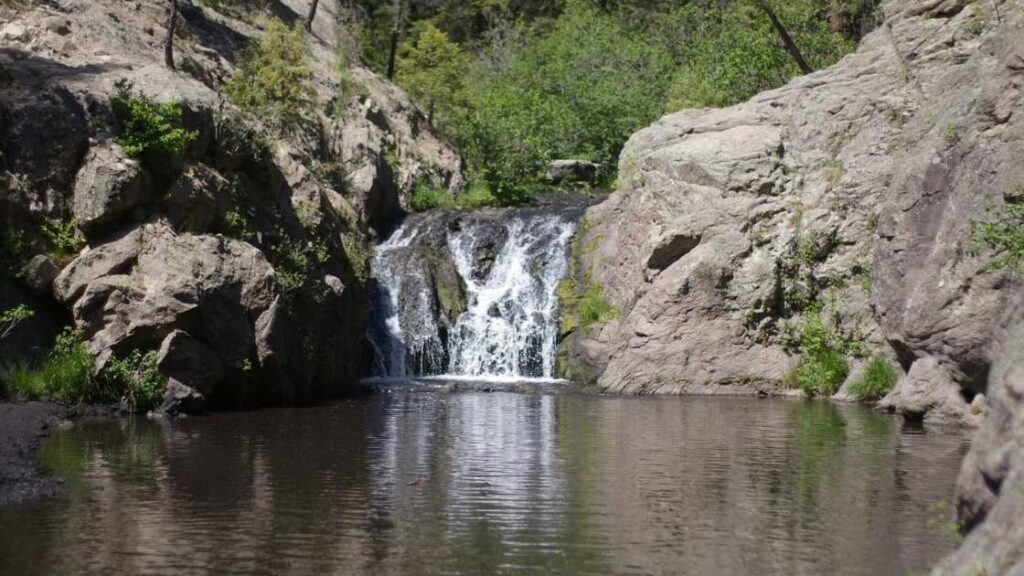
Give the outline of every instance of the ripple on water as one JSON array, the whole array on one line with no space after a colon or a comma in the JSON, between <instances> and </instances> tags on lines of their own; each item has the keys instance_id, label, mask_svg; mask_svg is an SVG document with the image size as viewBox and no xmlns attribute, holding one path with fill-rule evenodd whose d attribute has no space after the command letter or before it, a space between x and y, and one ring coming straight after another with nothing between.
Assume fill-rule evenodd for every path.
<instances>
[{"instance_id":1,"label":"ripple on water","mask_svg":"<svg viewBox=\"0 0 1024 576\"><path fill-rule=\"evenodd\" d=\"M0 574L293 574L516 573L523 572L616 574L899 574L926 569L953 545L928 528L929 505L950 495L968 441L959 431L904 429L899 419L854 406L837 406L827 403L737 398L618 398L556 393L547 388L536 394L401 392L353 400L325 408L268 410L165 422L107 422L80 426L46 439L39 455L45 465L68 478L67 493L50 500L0 509Z\"/></svg>"}]
</instances>

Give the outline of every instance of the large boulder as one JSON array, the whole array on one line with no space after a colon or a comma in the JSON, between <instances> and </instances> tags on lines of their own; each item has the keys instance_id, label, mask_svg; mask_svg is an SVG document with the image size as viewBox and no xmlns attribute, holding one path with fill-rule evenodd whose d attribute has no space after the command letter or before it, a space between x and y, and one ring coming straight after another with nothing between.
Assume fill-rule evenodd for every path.
<instances>
[{"instance_id":1,"label":"large boulder","mask_svg":"<svg viewBox=\"0 0 1024 576\"><path fill-rule=\"evenodd\" d=\"M140 161L127 157L119 147L111 141L91 147L75 181L72 211L77 225L89 236L134 217L142 219L142 205L151 200L152 186L150 177Z\"/></svg>"},{"instance_id":2,"label":"large boulder","mask_svg":"<svg viewBox=\"0 0 1024 576\"><path fill-rule=\"evenodd\" d=\"M969 532L958 550L935 570L935 576L967 576L979 574L1024 574L1024 489L1024 404L1024 299L1018 299L1016 310L1006 327L998 331L998 337L992 351L993 364L989 384L989 406L985 421L975 437L961 468L956 495L957 521Z\"/></svg>"},{"instance_id":3,"label":"large boulder","mask_svg":"<svg viewBox=\"0 0 1024 576\"><path fill-rule=\"evenodd\" d=\"M160 353L160 370L205 393L210 393L224 378L223 371L245 372L248 363L256 360L256 324L277 297L276 273L258 249L246 243L221 236L178 235L164 224L148 224L117 240L95 248L71 263L55 282L57 297L72 308L77 325L88 335L90 348L100 366L113 354L163 346Z\"/></svg>"}]
</instances>

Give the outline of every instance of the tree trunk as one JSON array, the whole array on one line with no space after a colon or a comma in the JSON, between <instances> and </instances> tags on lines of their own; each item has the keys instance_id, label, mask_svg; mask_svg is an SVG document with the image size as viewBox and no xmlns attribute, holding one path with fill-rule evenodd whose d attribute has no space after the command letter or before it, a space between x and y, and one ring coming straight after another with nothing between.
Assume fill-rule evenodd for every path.
<instances>
[{"instance_id":1,"label":"tree trunk","mask_svg":"<svg viewBox=\"0 0 1024 576\"><path fill-rule=\"evenodd\" d=\"M313 22L315 17L318 6L319 0L312 0L305 24L307 31L312 31Z\"/></svg>"},{"instance_id":2,"label":"tree trunk","mask_svg":"<svg viewBox=\"0 0 1024 576\"><path fill-rule=\"evenodd\" d=\"M402 4L401 0L395 0L394 5L394 9L395 15L391 38L387 72L387 79L393 80L395 72L396 55L398 47L401 24L401 14Z\"/></svg>"},{"instance_id":3,"label":"tree trunk","mask_svg":"<svg viewBox=\"0 0 1024 576\"><path fill-rule=\"evenodd\" d=\"M167 36L165 44L164 56L166 66L174 71L175 68L173 56L173 42L177 16L177 0L171 0L171 8L167 26Z\"/></svg>"},{"instance_id":4,"label":"tree trunk","mask_svg":"<svg viewBox=\"0 0 1024 576\"><path fill-rule=\"evenodd\" d=\"M845 8L843 0L832 0L829 16L830 31L833 33L846 35L847 31Z\"/></svg>"},{"instance_id":5,"label":"tree trunk","mask_svg":"<svg viewBox=\"0 0 1024 576\"><path fill-rule=\"evenodd\" d=\"M779 35L784 47L796 62L803 74L808 74L813 71L807 63L803 56L783 25L779 20L774 12L765 0L757 0L756 5L764 11Z\"/></svg>"}]
</instances>

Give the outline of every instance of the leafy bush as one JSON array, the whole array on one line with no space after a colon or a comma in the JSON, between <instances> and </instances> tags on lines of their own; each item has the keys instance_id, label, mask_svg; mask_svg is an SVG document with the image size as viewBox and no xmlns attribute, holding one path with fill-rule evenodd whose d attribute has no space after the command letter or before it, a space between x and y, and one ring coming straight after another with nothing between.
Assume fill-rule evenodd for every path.
<instances>
[{"instance_id":1,"label":"leafy bush","mask_svg":"<svg viewBox=\"0 0 1024 576\"><path fill-rule=\"evenodd\" d=\"M122 79L115 83L116 94L112 100L112 106L119 123L119 134L116 141L129 156L144 157L160 157L180 155L188 143L197 135L180 127L181 115L180 105L176 103L153 103L141 92L135 92L132 82Z\"/></svg>"},{"instance_id":2,"label":"leafy bush","mask_svg":"<svg viewBox=\"0 0 1024 576\"><path fill-rule=\"evenodd\" d=\"M420 212L433 209L444 208L451 208L454 204L447 191L422 181L419 181L415 183L412 195L410 199L410 208L416 212Z\"/></svg>"},{"instance_id":3,"label":"leafy bush","mask_svg":"<svg viewBox=\"0 0 1024 576\"><path fill-rule=\"evenodd\" d=\"M820 395L829 396L837 392L849 373L849 366L844 353L845 343L841 337L825 325L819 310L813 309L806 314L798 336L799 361L787 378L790 384L797 386L809 397Z\"/></svg>"},{"instance_id":4,"label":"leafy bush","mask_svg":"<svg viewBox=\"0 0 1024 576\"><path fill-rule=\"evenodd\" d=\"M499 203L490 190L482 180L471 180L465 190L457 196L456 203L459 207L470 209L496 205Z\"/></svg>"},{"instance_id":5,"label":"leafy bush","mask_svg":"<svg viewBox=\"0 0 1024 576\"><path fill-rule=\"evenodd\" d=\"M1004 196L1004 204L1001 210L990 210L990 221L972 222L972 236L977 248L987 249L997 253L989 262L988 267L992 270L1008 269L1019 273L1024 267L1024 185L1008 192Z\"/></svg>"},{"instance_id":6,"label":"leafy bush","mask_svg":"<svg viewBox=\"0 0 1024 576\"><path fill-rule=\"evenodd\" d=\"M34 316L34 311L22 304L10 309L0 310L0 340L2 340L11 334L12 331L22 322Z\"/></svg>"},{"instance_id":7,"label":"leafy bush","mask_svg":"<svg viewBox=\"0 0 1024 576\"><path fill-rule=\"evenodd\" d=\"M84 237L78 230L76 224L72 219L64 222L54 224L46 223L43 226L43 230L51 249L51 255L57 262L63 262L69 259L84 245L86 241Z\"/></svg>"},{"instance_id":8,"label":"leafy bush","mask_svg":"<svg viewBox=\"0 0 1024 576\"><path fill-rule=\"evenodd\" d=\"M311 54L306 44L304 31L299 23L291 28L276 20L269 20L262 39L247 46L242 56L238 71L225 85L224 90L230 101L243 110L255 115L276 129L283 130L294 129L315 110L317 94L312 82L313 74L310 64Z\"/></svg>"},{"instance_id":9,"label":"leafy bush","mask_svg":"<svg viewBox=\"0 0 1024 576\"><path fill-rule=\"evenodd\" d=\"M876 400L882 398L891 390L897 379L896 371L890 362L885 358L877 356L871 359L866 366L862 377L850 385L850 391L853 396L861 400Z\"/></svg>"},{"instance_id":10,"label":"leafy bush","mask_svg":"<svg viewBox=\"0 0 1024 576\"><path fill-rule=\"evenodd\" d=\"M162 398L166 385L166 379L156 370L156 352L143 353L137 350L124 358L111 357L100 374L93 374L93 358L86 345L84 335L81 331L68 327L56 338L54 346L41 365L36 369L24 366L16 367L5 376L8 392L24 398L38 398L46 396L56 401L63 402L121 403L132 411L144 411L157 405Z\"/></svg>"}]
</instances>

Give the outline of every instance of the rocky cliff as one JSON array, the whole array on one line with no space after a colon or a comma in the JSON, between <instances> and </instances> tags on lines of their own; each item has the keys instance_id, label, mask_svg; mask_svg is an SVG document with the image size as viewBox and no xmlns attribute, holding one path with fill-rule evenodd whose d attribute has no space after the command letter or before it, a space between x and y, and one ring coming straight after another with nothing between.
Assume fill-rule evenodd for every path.
<instances>
[{"instance_id":1,"label":"rocky cliff","mask_svg":"<svg viewBox=\"0 0 1024 576\"><path fill-rule=\"evenodd\" d=\"M685 110L665 117L631 137L620 158L620 183L610 199L589 211L577 254L581 267L618 312L613 319L565 336L566 368L591 373L604 390L632 392L749 392L776 388L794 365L793 332L809 310L817 310L850 347L854 380L865 356L883 353L906 373L886 402L911 414L966 418L969 400L985 389L992 360L991 343L1009 301L1023 286L1014 271L989 269L993 254L972 241L971 224L985 221L1024 180L1019 154L1024 131L1020 115L1023 47L1021 4L1009 1L992 4L933 0L884 3L884 23L866 38L859 50L832 68L808 75L735 107L718 110Z\"/></svg>"},{"instance_id":2,"label":"rocky cliff","mask_svg":"<svg viewBox=\"0 0 1024 576\"><path fill-rule=\"evenodd\" d=\"M633 135L620 157L618 189L609 200L590 209L575 245L576 285L598 287L615 312L562 335L562 373L590 376L604 390L634 393L773 393L781 389L798 359L793 340L809 314L817 314L846 346L853 367L844 388L857 378L867 356L882 355L897 365L901 376L881 405L927 421L984 422L963 468L957 500L958 518L970 532L962 549L939 570L947 574L999 574L1022 570L1021 458L1024 335L1019 312L1024 289L1019 268L992 266L1006 257L971 231L1005 214L1024 185L1024 114L1024 3L1018 1L896 0L883 2L883 24L842 62L725 110L682 110Z\"/></svg>"},{"instance_id":3,"label":"rocky cliff","mask_svg":"<svg viewBox=\"0 0 1024 576\"><path fill-rule=\"evenodd\" d=\"M3 343L0 359L9 363L38 353L67 316L84 332L99 364L133 350L158 350L160 371L207 396L215 406L308 402L342 390L365 371L369 244L405 213L414 182L422 180L455 193L462 185L460 158L452 146L431 131L426 116L395 86L360 67L338 72L333 2L322 2L308 40L318 105L314 120L282 137L233 107L220 93L246 46L260 37L267 17L296 22L307 9L305 1L240 4L195 4L181 0L174 71L162 64L168 3L156 0L57 0L26 6L0 27L0 215L4 228L4 265L0 309L29 301L38 314ZM155 161L130 157L116 142L117 122L110 103L117 83L126 81L153 101L181 103L183 128L195 133L181 159ZM70 254L58 254L62 245L73 246ZM84 246L70 238L84 234Z\"/></svg>"}]
</instances>

